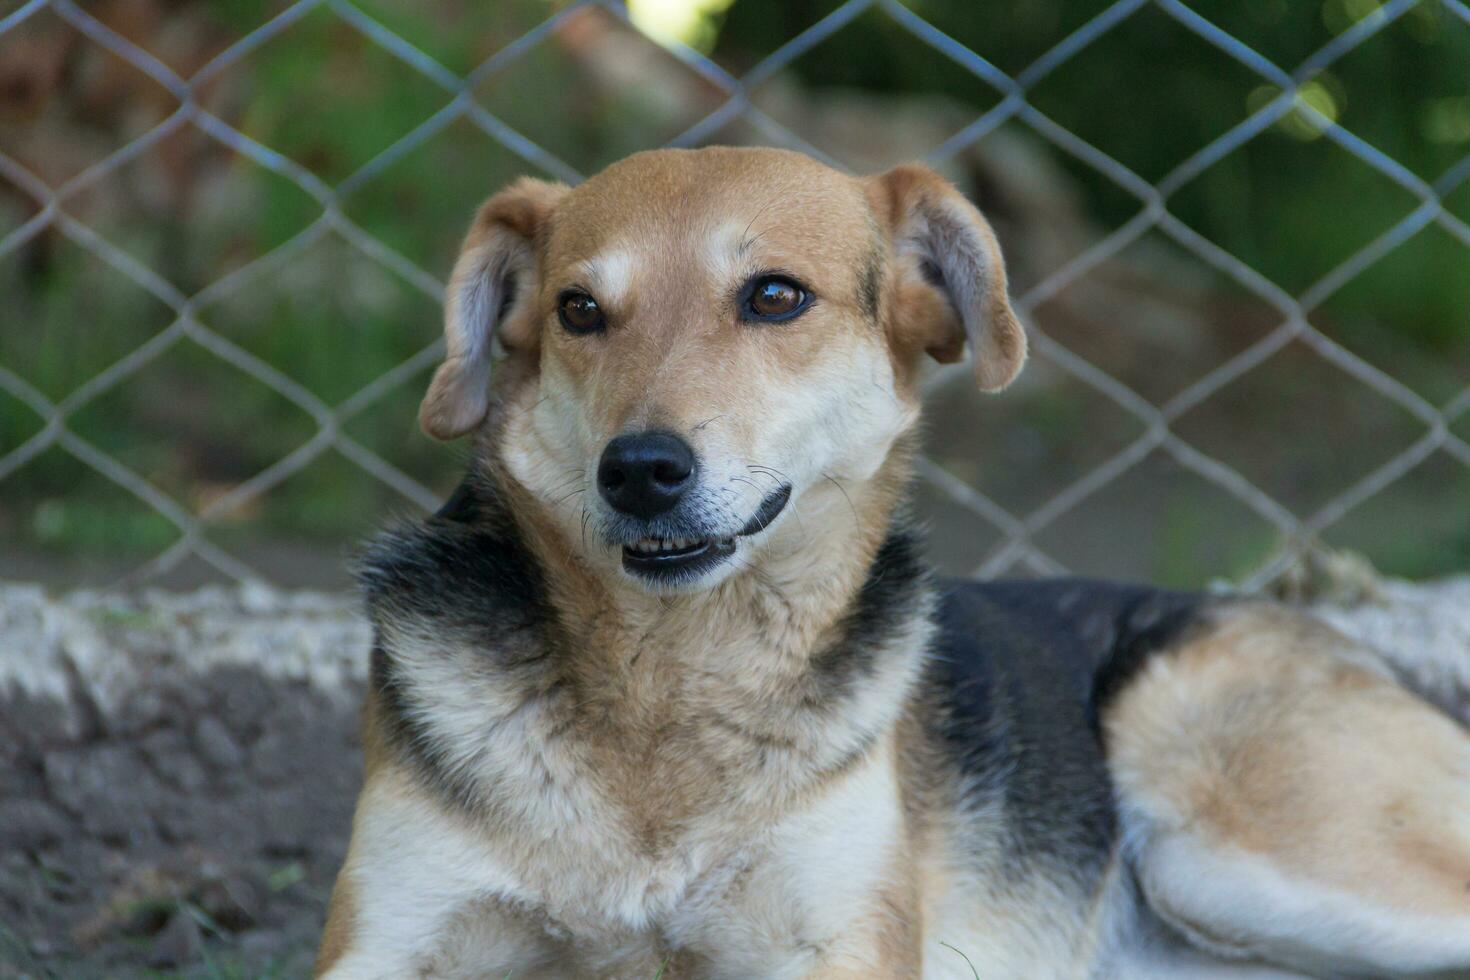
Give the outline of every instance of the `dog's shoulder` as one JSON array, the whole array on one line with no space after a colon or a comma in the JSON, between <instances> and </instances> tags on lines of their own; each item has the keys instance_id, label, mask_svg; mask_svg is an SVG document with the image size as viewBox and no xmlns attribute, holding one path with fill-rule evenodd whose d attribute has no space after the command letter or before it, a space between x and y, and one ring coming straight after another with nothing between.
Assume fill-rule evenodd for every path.
<instances>
[{"instance_id":1,"label":"dog's shoulder","mask_svg":"<svg viewBox=\"0 0 1470 980\"><path fill-rule=\"evenodd\" d=\"M474 631L483 630L522 632L543 625L550 616L543 571L517 528L493 482L477 475L468 476L439 511L424 520L403 523L379 533L368 545L357 562L356 572L371 618L380 631L385 627L432 621L438 629Z\"/></svg>"},{"instance_id":2,"label":"dog's shoulder","mask_svg":"<svg viewBox=\"0 0 1470 980\"><path fill-rule=\"evenodd\" d=\"M491 695L498 692L518 703L546 686L540 682L548 669L548 637L554 617L547 594L543 569L521 535L493 480L472 472L437 514L382 531L367 545L356 566L373 631L366 724L385 755L408 768L440 800L467 805L481 793L466 771L461 756L470 740L454 720L470 717L489 728L504 709Z\"/></svg>"},{"instance_id":3,"label":"dog's shoulder","mask_svg":"<svg viewBox=\"0 0 1470 980\"><path fill-rule=\"evenodd\" d=\"M1111 851L1115 834L1114 807L1099 722L1101 708L1151 656L1175 645L1201 617L1210 600L1200 595L1079 579L1037 581L941 582L936 635L926 688L933 737L960 778L969 806L1000 801L1018 858L1051 856L1069 863L1080 875L1099 870Z\"/></svg>"}]
</instances>

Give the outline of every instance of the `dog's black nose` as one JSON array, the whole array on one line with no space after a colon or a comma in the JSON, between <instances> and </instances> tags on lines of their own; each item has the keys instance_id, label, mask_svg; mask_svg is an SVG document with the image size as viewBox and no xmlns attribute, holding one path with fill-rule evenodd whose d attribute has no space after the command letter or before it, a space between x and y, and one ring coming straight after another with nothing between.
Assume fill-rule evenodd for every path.
<instances>
[{"instance_id":1,"label":"dog's black nose","mask_svg":"<svg viewBox=\"0 0 1470 980\"><path fill-rule=\"evenodd\" d=\"M684 440L668 432L650 431L618 436L609 442L600 460L597 476L599 490L604 499L618 511L641 518L651 518L672 508L693 483L695 457L692 449Z\"/></svg>"}]
</instances>

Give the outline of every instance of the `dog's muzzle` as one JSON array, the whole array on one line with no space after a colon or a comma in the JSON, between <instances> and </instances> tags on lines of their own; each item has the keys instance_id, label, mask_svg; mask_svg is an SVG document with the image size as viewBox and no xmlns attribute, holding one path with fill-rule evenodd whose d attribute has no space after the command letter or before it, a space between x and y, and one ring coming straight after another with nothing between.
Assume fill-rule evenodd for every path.
<instances>
[{"instance_id":1,"label":"dog's muzzle","mask_svg":"<svg viewBox=\"0 0 1470 980\"><path fill-rule=\"evenodd\" d=\"M694 579L728 559L735 553L737 538L755 535L762 531L778 517L789 501L792 489L788 483L774 491L764 499L756 512L736 534L721 537L685 538L643 538L623 547L622 560L625 570L643 579L666 582Z\"/></svg>"}]
</instances>

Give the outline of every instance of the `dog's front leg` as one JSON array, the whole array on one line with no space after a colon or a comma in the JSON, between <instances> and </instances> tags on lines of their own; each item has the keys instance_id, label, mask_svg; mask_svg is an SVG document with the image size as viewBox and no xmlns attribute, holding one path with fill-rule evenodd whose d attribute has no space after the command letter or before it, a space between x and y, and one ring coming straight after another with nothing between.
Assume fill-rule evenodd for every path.
<instances>
[{"instance_id":1,"label":"dog's front leg","mask_svg":"<svg viewBox=\"0 0 1470 980\"><path fill-rule=\"evenodd\" d=\"M372 772L360 798L348 854L335 886L314 975L332 980L368 980L372 978L465 978L527 976L556 955L547 936L511 898L515 890L482 837L391 769Z\"/></svg>"}]
</instances>

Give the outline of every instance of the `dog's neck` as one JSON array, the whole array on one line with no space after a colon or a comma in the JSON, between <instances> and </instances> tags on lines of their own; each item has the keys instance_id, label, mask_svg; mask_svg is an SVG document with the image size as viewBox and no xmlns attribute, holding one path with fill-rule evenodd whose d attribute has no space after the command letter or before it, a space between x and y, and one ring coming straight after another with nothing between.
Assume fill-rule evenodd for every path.
<instances>
[{"instance_id":1,"label":"dog's neck","mask_svg":"<svg viewBox=\"0 0 1470 980\"><path fill-rule=\"evenodd\" d=\"M377 639L371 682L392 743L446 797L471 807L499 806L523 793L496 753L484 753L487 738L565 744L570 762L598 770L602 789L642 826L658 829L695 803L711 769L723 772L729 789L775 808L886 742L919 680L932 629L930 595L916 540L898 512L906 463L899 457L863 486L845 488L852 504L798 510L805 532L765 541L757 562L703 594L661 598L597 579L524 490L489 469L475 470L437 518L381 534L359 566ZM649 795L651 772L665 791ZM669 731L685 733L670 749Z\"/></svg>"}]
</instances>

